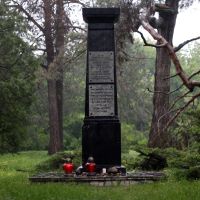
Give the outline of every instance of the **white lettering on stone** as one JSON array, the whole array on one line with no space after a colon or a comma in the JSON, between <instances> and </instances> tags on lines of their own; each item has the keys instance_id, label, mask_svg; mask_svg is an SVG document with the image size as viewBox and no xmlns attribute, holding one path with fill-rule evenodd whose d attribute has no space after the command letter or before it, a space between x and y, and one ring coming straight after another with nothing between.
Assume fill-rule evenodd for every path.
<instances>
[{"instance_id":1,"label":"white lettering on stone","mask_svg":"<svg viewBox=\"0 0 200 200\"><path fill-rule=\"evenodd\" d=\"M115 113L114 106L114 85L110 84L92 84L94 85L89 85L89 116L114 116L114 111Z\"/></svg>"},{"instance_id":2,"label":"white lettering on stone","mask_svg":"<svg viewBox=\"0 0 200 200\"><path fill-rule=\"evenodd\" d=\"M98 51L90 51L89 54L89 83L100 83L104 82L113 83L114 81L114 52L112 51L102 51L104 52Z\"/></svg>"}]
</instances>

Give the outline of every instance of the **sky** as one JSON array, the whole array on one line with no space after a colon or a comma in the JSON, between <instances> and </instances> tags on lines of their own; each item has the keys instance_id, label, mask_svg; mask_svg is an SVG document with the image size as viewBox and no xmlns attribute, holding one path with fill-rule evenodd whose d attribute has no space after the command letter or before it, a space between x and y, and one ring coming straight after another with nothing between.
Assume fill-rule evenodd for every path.
<instances>
[{"instance_id":1,"label":"sky","mask_svg":"<svg viewBox=\"0 0 200 200\"><path fill-rule=\"evenodd\" d=\"M200 19L200 3L195 2L191 7L180 11L177 18L176 26L174 34L174 45L178 45L178 44L183 42L184 41L195 37L200 36L200 27L199 23Z\"/></svg>"},{"instance_id":2,"label":"sky","mask_svg":"<svg viewBox=\"0 0 200 200\"><path fill-rule=\"evenodd\" d=\"M180 10L178 15L177 16L176 26L175 29L173 42L174 46L176 46L181 43L185 41L185 40L192 39L192 38L200 36L200 27L199 23L200 19L200 3L199 3L196 1L193 5L188 8L187 8ZM77 19L78 18L79 19L79 23L84 24L83 20L82 19L82 12L80 8L74 13L72 14L74 15L73 17ZM143 31L142 31L145 36L146 37L150 39L151 39L151 36Z\"/></svg>"},{"instance_id":3,"label":"sky","mask_svg":"<svg viewBox=\"0 0 200 200\"><path fill-rule=\"evenodd\" d=\"M200 27L199 23L200 19L200 3L195 2L193 5L188 8L187 8L180 10L177 16L177 19L174 34L173 40L173 44L174 46L178 46L181 43L189 39L195 38L200 36ZM149 33L142 28L141 29L141 26L139 30L144 34L145 38L151 41L153 41L153 40ZM186 51L188 46L187 45L183 47ZM138 34L135 36L139 38L140 37ZM151 42L154 43L156 42ZM190 45L192 44L191 42Z\"/></svg>"}]
</instances>

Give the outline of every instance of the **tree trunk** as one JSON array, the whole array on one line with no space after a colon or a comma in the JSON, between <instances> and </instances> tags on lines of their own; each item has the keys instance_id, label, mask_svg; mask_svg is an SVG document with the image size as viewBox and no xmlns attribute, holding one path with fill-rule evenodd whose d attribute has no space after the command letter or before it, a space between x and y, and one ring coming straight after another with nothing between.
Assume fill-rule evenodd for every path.
<instances>
[{"instance_id":1,"label":"tree trunk","mask_svg":"<svg viewBox=\"0 0 200 200\"><path fill-rule=\"evenodd\" d=\"M44 4L44 30L46 49L47 54L48 72L48 79L47 81L48 85L48 89L49 119L50 132L49 147L48 152L49 154L53 154L61 150L62 148L62 144L60 136L59 113L57 95L57 91L56 80L57 78L53 72L56 71L55 66L56 65L54 61L55 56L54 55L54 49L53 34L52 29L53 31L52 24L52 16L53 12L52 10L51 1L49 0L43 0Z\"/></svg>"},{"instance_id":2,"label":"tree trunk","mask_svg":"<svg viewBox=\"0 0 200 200\"><path fill-rule=\"evenodd\" d=\"M49 147L48 152L49 154L53 154L61 150L62 144L61 146L61 141L59 131L59 119L57 103L56 86L56 81L51 79L52 80L48 80L48 91L49 109L49 114L50 132Z\"/></svg>"},{"instance_id":3,"label":"tree trunk","mask_svg":"<svg viewBox=\"0 0 200 200\"><path fill-rule=\"evenodd\" d=\"M155 75L154 91L153 102L153 113L151 127L149 136L148 147L155 147L164 148L170 145L170 138L166 130L162 131L169 120L169 114L165 114L169 111L169 101L170 83L170 79L164 79L170 76L170 70L171 62L168 53L165 48L157 48L156 51ZM172 44L172 42L177 14L177 12L173 14L166 14L160 11L159 15L160 21L163 19L162 26L158 27L158 33L162 35L168 42ZM165 4L174 10L178 11L178 4L179 0L166 0Z\"/></svg>"},{"instance_id":4,"label":"tree trunk","mask_svg":"<svg viewBox=\"0 0 200 200\"><path fill-rule=\"evenodd\" d=\"M55 25L56 35L56 39L55 43L56 49L56 56L59 57L58 66L58 70L59 74L56 81L56 88L57 104L58 108L59 126L59 130L61 145L61 149L63 149L63 72L63 65L64 47L64 9L63 0L57 0L56 4L57 8L56 13L56 21Z\"/></svg>"}]
</instances>

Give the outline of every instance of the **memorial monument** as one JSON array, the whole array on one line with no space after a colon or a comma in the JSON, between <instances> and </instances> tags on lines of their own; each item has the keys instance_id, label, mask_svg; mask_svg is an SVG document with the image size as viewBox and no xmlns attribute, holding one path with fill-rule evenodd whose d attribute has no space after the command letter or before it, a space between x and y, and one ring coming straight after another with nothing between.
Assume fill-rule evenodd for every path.
<instances>
[{"instance_id":1,"label":"memorial monument","mask_svg":"<svg viewBox=\"0 0 200 200\"><path fill-rule=\"evenodd\" d=\"M161 172L138 172L131 174L126 174L126 169L121 164L121 131L120 122L118 117L117 104L117 86L116 75L115 52L114 23L118 20L120 12L119 8L83 8L83 18L88 24L88 37L87 60L86 87L85 115L84 124L82 130L82 166L76 170L76 176L73 172L74 165L70 159L63 165L65 174L49 172L30 177L29 180L33 182L64 182L71 183L72 181L76 183L88 183L92 185L98 186L125 185L134 184L137 182L159 181L165 178L165 174ZM114 173L120 173L116 176L113 176Z\"/></svg>"},{"instance_id":2,"label":"memorial monument","mask_svg":"<svg viewBox=\"0 0 200 200\"><path fill-rule=\"evenodd\" d=\"M117 103L117 86L116 73L115 50L114 24L118 21L120 13L120 8L83 8L83 20L88 23L87 57L86 82L85 112L84 124L82 128L82 155L83 167L90 156L93 157L97 167L97 171L100 171L104 168L116 167L119 172L125 173L125 168L121 166L121 128L118 116Z\"/></svg>"}]
</instances>

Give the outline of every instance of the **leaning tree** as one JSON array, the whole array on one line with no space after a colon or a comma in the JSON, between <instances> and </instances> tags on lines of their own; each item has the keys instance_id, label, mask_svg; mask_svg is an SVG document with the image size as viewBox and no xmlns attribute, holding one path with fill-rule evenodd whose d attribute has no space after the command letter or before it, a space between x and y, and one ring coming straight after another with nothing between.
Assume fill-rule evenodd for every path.
<instances>
[{"instance_id":1,"label":"leaning tree","mask_svg":"<svg viewBox=\"0 0 200 200\"><path fill-rule=\"evenodd\" d=\"M194 93L187 103L180 108L174 109L175 104L181 99L194 91L194 88L200 86L200 82L191 79L200 72L196 72L190 76L187 75L183 69L176 53L178 51L184 46L190 42L199 39L199 37L188 40L184 42L177 47L174 47L172 42L173 38L177 15L180 8L192 5L193 1L181 0L168 0L156 2L151 0L149 1L140 1L140 3L130 0L122 1L122 7L124 11L124 15L126 16L125 23L129 32L133 31L140 34L145 46L150 46L156 48L155 77L153 96L153 112L148 145L151 147L165 147L170 146L170 138L167 129L180 114L183 111L198 97L200 96L200 93ZM182 82L181 88L184 84L188 90L186 93L178 97L170 105L169 96L175 91L170 91L170 79L177 76L179 76ZM157 42L157 44L149 44L142 33L138 31L138 30L141 25ZM173 63L176 71L176 75L170 76L171 63ZM158 17L154 17L155 13L158 13Z\"/></svg>"}]
</instances>

